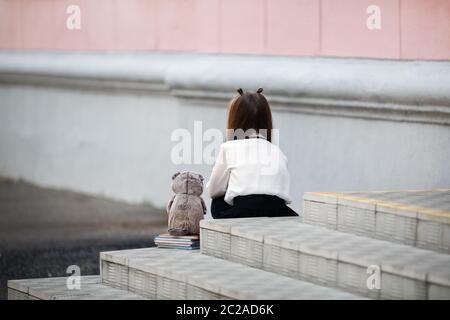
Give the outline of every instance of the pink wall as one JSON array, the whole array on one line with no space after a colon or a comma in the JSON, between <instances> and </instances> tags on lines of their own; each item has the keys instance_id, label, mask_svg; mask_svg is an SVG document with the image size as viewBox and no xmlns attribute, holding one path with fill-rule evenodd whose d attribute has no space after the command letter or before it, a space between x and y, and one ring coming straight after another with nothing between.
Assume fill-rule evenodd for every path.
<instances>
[{"instance_id":1,"label":"pink wall","mask_svg":"<svg viewBox=\"0 0 450 320\"><path fill-rule=\"evenodd\" d=\"M390 58L397 59L441 59L450 60L450 0L69 0L0 0L0 49L108 50L113 51L178 51L299 55ZM81 9L81 30L67 30L66 25L66 7L76 3ZM381 10L381 30L368 30L366 24L368 5L378 5Z\"/></svg>"}]
</instances>

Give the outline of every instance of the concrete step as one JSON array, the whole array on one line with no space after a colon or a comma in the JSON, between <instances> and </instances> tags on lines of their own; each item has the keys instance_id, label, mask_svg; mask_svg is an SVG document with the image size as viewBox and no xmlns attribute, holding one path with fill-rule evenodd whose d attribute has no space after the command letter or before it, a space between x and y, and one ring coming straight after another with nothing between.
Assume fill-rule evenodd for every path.
<instances>
[{"instance_id":1,"label":"concrete step","mask_svg":"<svg viewBox=\"0 0 450 320\"><path fill-rule=\"evenodd\" d=\"M155 248L127 250L100 253L102 283L118 288L131 291L148 298L157 299L313 299L356 299L360 297L338 290L324 287L302 281L294 281L287 277L201 254L197 251Z\"/></svg>"},{"instance_id":2,"label":"concrete step","mask_svg":"<svg viewBox=\"0 0 450 320\"><path fill-rule=\"evenodd\" d=\"M8 299L11 300L143 300L144 298L134 293L114 288L101 284L101 277L97 275L95 276L81 276L81 286L79 290L69 290L66 285L67 277L44 278L36 279L8 280Z\"/></svg>"},{"instance_id":3,"label":"concrete step","mask_svg":"<svg viewBox=\"0 0 450 320\"><path fill-rule=\"evenodd\" d=\"M328 287L334 287L372 298L393 299L450 299L450 256L448 255L404 245L331 230L321 227L302 223L299 217L285 217L281 218L252 218L209 220L201 220L201 253L287 276L292 278L304 280ZM370 274L367 273L370 266L370 270L379 271L380 289L368 288L367 283Z\"/></svg>"},{"instance_id":4,"label":"concrete step","mask_svg":"<svg viewBox=\"0 0 450 320\"><path fill-rule=\"evenodd\" d=\"M304 193L303 214L303 222L321 226L334 230L400 243L449 254L450 250L450 189L438 189L434 190L420 190L336 193L337 192L308 192Z\"/></svg>"}]
</instances>

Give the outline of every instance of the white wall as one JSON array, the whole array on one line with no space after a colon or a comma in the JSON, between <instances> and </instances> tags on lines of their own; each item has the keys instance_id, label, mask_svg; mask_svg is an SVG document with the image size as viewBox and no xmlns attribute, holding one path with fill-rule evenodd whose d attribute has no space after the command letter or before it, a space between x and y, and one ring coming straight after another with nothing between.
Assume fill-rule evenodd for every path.
<instances>
[{"instance_id":1,"label":"white wall","mask_svg":"<svg viewBox=\"0 0 450 320\"><path fill-rule=\"evenodd\" d=\"M44 186L75 190L133 202L148 202L163 207L170 196L171 175L176 171L187 169L201 172L207 178L212 167L206 164L176 166L171 162L170 153L175 143L170 140L171 132L178 127L192 130L195 119L203 121L203 128L223 128L225 124L227 99L235 94L233 88L241 85L232 81L225 85L222 93L195 87L191 98L185 88L195 81L174 79L174 73L179 69L180 77L189 73L190 56L163 56L164 62L153 57L140 56L135 60L119 56L107 57L104 70L91 64L98 56L77 54L71 72L64 73L64 65L51 71L44 58L54 59L62 56L55 54L41 54L38 70L30 68L37 61L26 54L0 54L0 176L19 178ZM330 191L439 188L450 186L450 120L445 87L430 98L423 97L424 112L417 111L420 105L394 103L378 98L361 100L362 108L341 110L336 105L323 109L328 104L321 101L321 105L303 102L283 103L281 94L270 91L271 83L263 83L273 104L275 126L280 129L280 143L289 160L295 209L300 209L303 191ZM215 74L208 82L226 81L225 76L212 69L204 71L205 80ZM246 79L245 88L256 89L261 82ZM147 62L134 69L124 63L124 59L132 64L143 59ZM368 103L383 103L391 108L383 111L379 104L374 107ZM100 78L105 69L109 77ZM284 87L278 82L271 87ZM293 77L283 76L284 81ZM347 104L355 104L356 98ZM152 75L146 78L146 72Z\"/></svg>"}]
</instances>

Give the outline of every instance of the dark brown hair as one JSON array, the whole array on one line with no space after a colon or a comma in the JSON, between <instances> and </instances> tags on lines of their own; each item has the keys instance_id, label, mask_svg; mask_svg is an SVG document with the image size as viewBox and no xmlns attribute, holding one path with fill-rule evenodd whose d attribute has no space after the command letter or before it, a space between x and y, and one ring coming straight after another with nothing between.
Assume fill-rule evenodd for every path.
<instances>
[{"instance_id":1,"label":"dark brown hair","mask_svg":"<svg viewBox=\"0 0 450 320\"><path fill-rule=\"evenodd\" d=\"M245 131L250 130L254 130L259 134L265 136L268 141L271 142L272 120L272 116L269 104L268 102L262 93L263 89L259 88L256 92L245 92L240 88L236 90L239 94L230 103L228 111L228 116L227 129L234 131L239 129ZM260 132L261 129L265 132Z\"/></svg>"}]
</instances>

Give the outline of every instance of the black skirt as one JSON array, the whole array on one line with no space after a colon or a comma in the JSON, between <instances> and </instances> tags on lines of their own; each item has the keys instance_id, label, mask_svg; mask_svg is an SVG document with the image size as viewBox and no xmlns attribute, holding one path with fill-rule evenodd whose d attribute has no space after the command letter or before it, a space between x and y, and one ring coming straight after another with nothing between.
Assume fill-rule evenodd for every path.
<instances>
[{"instance_id":1,"label":"black skirt","mask_svg":"<svg viewBox=\"0 0 450 320\"><path fill-rule=\"evenodd\" d=\"M285 201L277 196L267 195L251 195L234 197L232 206L225 202L223 197L212 199L211 206L211 211L213 219L235 218L264 217L299 216L296 212L286 205Z\"/></svg>"}]
</instances>

